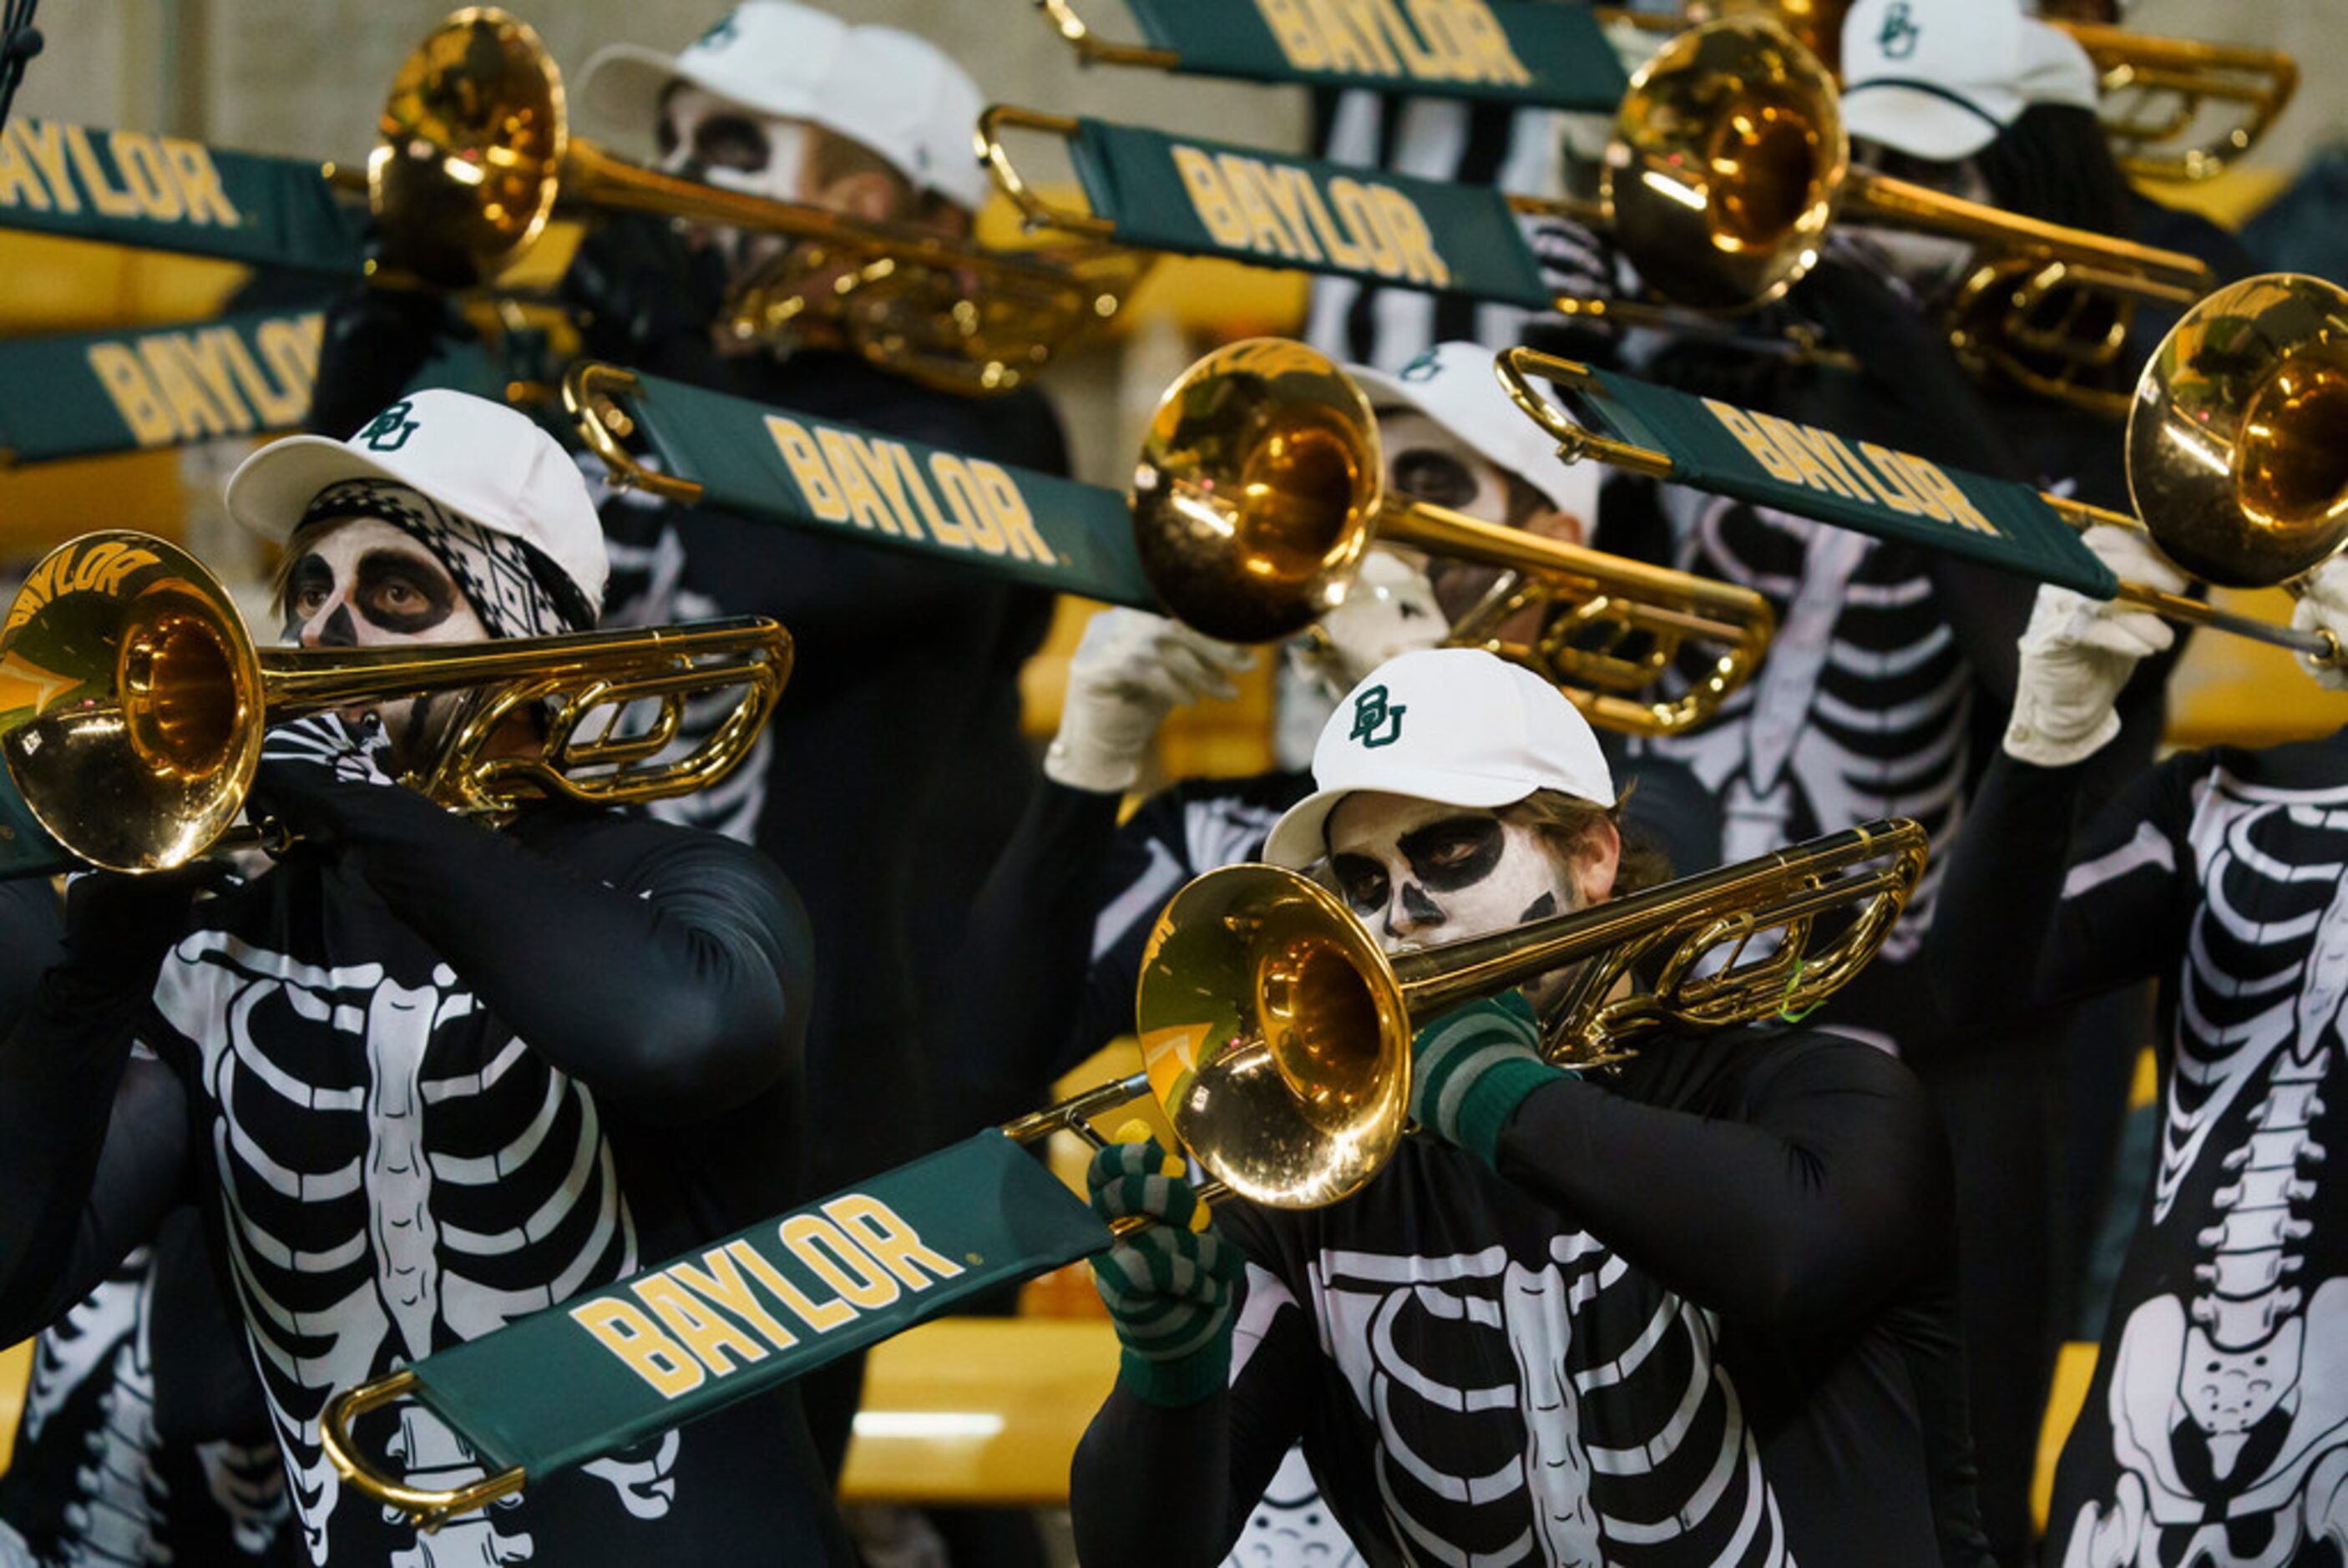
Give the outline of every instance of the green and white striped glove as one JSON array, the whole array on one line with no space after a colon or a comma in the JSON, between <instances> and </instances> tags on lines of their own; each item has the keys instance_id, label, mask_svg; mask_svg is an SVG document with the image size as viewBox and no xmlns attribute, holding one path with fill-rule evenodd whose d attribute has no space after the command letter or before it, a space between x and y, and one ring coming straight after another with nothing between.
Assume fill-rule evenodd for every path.
<instances>
[{"instance_id":1,"label":"green and white striped glove","mask_svg":"<svg viewBox=\"0 0 2348 1568\"><path fill-rule=\"evenodd\" d=\"M1193 1404L1223 1387L1228 1379L1237 1298L1244 1261L1241 1252L1217 1232L1180 1160L1169 1157L1154 1140L1111 1144L1096 1154L1087 1173L1092 1206L1105 1223L1138 1214L1154 1222L1122 1236L1110 1250L1091 1259L1096 1284L1121 1341L1120 1383L1147 1403L1168 1407Z\"/></svg>"},{"instance_id":2,"label":"green and white striped glove","mask_svg":"<svg viewBox=\"0 0 2348 1568\"><path fill-rule=\"evenodd\" d=\"M1567 1075L1541 1057L1540 1028L1533 1009L1520 993L1512 991L1500 997L1471 1003L1446 1014L1421 1029L1414 1038L1410 1114L1421 1126L1497 1170L1497 1145L1503 1128L1523 1100L1539 1088Z\"/></svg>"}]
</instances>

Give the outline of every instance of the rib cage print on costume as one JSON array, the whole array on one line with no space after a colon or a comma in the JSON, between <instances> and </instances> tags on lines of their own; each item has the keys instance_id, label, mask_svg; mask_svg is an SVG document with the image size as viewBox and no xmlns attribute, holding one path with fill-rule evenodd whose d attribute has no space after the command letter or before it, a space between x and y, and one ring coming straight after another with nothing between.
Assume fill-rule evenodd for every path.
<instances>
[{"instance_id":1,"label":"rib cage print on costume","mask_svg":"<svg viewBox=\"0 0 2348 1568\"><path fill-rule=\"evenodd\" d=\"M529 1502L509 1500L425 1537L403 1521L368 1529L359 1515L380 1512L346 1500L318 1444L318 1419L328 1394L636 1270L636 1239L592 1095L509 1036L500 1041L445 965L402 981L378 964L324 969L212 929L186 937L166 963L155 996L161 1018L194 1046L201 1151L218 1181L228 1262L313 1562L326 1562L330 1542L363 1553L380 1540L396 1568L530 1560ZM482 1473L460 1442L425 1410L407 1406L388 1449L413 1486L449 1487ZM592 1465L635 1517L659 1517L671 1502L674 1433L646 1458Z\"/></svg>"},{"instance_id":2,"label":"rib cage print on costume","mask_svg":"<svg viewBox=\"0 0 2348 1568\"><path fill-rule=\"evenodd\" d=\"M2220 767L2195 787L2188 867L2178 867L2172 841L2146 821L2124 847L2075 867L2064 894L2092 915L2099 892L2133 876L2187 873L2199 894L2178 976L2156 1180L2120 1291L2126 1307L2103 1407L2092 1404L2064 1459L2052 1526L2065 1568L2220 1568L2338 1563L2348 1558L2348 1225L2342 1224L2348 1087L2339 1069L2348 1045L2348 788L2282 789L2239 778Z\"/></svg>"},{"instance_id":3,"label":"rib cage print on costume","mask_svg":"<svg viewBox=\"0 0 2348 1568\"><path fill-rule=\"evenodd\" d=\"M1461 1255L1401 1256L1330 1249L1309 1266L1314 1307L1357 1409L1375 1432L1375 1484L1385 1518L1415 1560L1467 1568L1523 1563L1580 1568L1702 1561L1733 1568L1773 1568L1791 1563L1780 1515L1733 1384L1717 1359L1715 1319L1636 1274L1602 1244L1579 1232L1553 1236L1544 1264L1527 1267L1498 1244ZM1291 1295L1273 1275L1251 1264L1235 1377ZM1535 1522L1498 1540L1492 1525L1529 1512Z\"/></svg>"},{"instance_id":4,"label":"rib cage print on costume","mask_svg":"<svg viewBox=\"0 0 2348 1568\"><path fill-rule=\"evenodd\" d=\"M1930 832L1934 857L1874 965L1898 965L1915 956L1931 921L1943 851L1962 817L1972 769L1972 671L1937 603L1937 590L1917 552L1809 520L1666 487L1662 499L1674 518L1679 566L1752 589L1768 598L1779 619L1769 654L1751 681L1726 700L1717 719L1695 734L1641 743L1690 766L1719 799L1723 815L1723 860L1732 862L1872 819L1900 815L1918 820Z\"/></svg>"}]
</instances>

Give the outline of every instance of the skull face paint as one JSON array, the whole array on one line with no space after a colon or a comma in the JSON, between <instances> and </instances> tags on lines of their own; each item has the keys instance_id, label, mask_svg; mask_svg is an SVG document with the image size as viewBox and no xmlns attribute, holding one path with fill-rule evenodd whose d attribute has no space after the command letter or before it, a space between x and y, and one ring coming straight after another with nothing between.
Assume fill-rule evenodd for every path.
<instances>
[{"instance_id":1,"label":"skull face paint","mask_svg":"<svg viewBox=\"0 0 2348 1568\"><path fill-rule=\"evenodd\" d=\"M658 170L689 181L783 202L806 202L810 129L803 122L757 113L696 88L679 83L664 98L657 129ZM736 280L779 254L788 242L782 236L720 225L695 225L689 230L697 242L712 245L726 257L728 271Z\"/></svg>"},{"instance_id":2,"label":"skull face paint","mask_svg":"<svg viewBox=\"0 0 2348 1568\"><path fill-rule=\"evenodd\" d=\"M1347 796L1330 815L1326 829L1332 873L1341 895L1391 954L1480 935L1582 906L1570 867L1552 843L1527 823L1504 820L1497 812L1372 791Z\"/></svg>"},{"instance_id":3,"label":"skull face paint","mask_svg":"<svg viewBox=\"0 0 2348 1568\"><path fill-rule=\"evenodd\" d=\"M372 517L325 521L302 531L291 545L295 556L285 580L282 642L307 648L350 648L486 640L490 634L473 606L431 552L393 524ZM376 709L393 741L394 754L403 766L413 766L430 755L459 704L455 697L426 696L385 702Z\"/></svg>"}]
</instances>

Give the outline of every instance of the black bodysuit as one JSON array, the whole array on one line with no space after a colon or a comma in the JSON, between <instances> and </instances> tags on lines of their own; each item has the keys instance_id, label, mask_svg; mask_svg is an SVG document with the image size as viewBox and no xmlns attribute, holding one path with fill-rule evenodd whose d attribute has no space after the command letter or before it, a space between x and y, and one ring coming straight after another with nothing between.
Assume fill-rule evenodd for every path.
<instances>
[{"instance_id":1,"label":"black bodysuit","mask_svg":"<svg viewBox=\"0 0 2348 1568\"><path fill-rule=\"evenodd\" d=\"M413 1526L345 1493L317 1446L317 1418L329 1394L788 1207L801 1198L799 1044L809 983L806 924L789 888L759 856L714 837L575 809L540 808L494 833L393 786L309 784L343 847L304 851L243 888L200 903L150 984L141 964L82 933L0 1055L0 1161L12 1201L0 1219L0 1340L41 1327L82 1295L183 1195L194 1199L241 1308L312 1560L381 1561L417 1545ZM532 1484L519 1500L446 1526L503 1562L601 1563L846 1560L794 1395L783 1389L613 1458ZM393 1455L414 1485L450 1485L479 1470L445 1428L409 1407L358 1429L364 1449Z\"/></svg>"},{"instance_id":2,"label":"black bodysuit","mask_svg":"<svg viewBox=\"0 0 2348 1568\"><path fill-rule=\"evenodd\" d=\"M1906 1069L1866 1047L1828 1037L1756 1031L1653 1046L1612 1079L1573 1078L1537 1090L1502 1134L1498 1175L1468 1154L1420 1134L1357 1196L1320 1211L1276 1212L1226 1202L1217 1220L1250 1258L1229 1396L1169 1411L1116 1391L1079 1450L1074 1496L1080 1553L1132 1564L1209 1562L1230 1540L1288 1443L1300 1437L1327 1502L1371 1563L1981 1564L1955 1326L1947 1151L1930 1106ZM1158 1460L1181 1447L1226 1468L1202 1489L1170 1485Z\"/></svg>"}]
</instances>

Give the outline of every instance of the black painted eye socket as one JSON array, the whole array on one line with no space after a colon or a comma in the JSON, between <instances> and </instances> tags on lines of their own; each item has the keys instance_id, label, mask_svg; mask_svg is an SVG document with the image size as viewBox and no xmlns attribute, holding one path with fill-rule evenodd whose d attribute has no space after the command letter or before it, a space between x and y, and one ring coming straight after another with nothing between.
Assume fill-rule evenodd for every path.
<instances>
[{"instance_id":1,"label":"black painted eye socket","mask_svg":"<svg viewBox=\"0 0 2348 1568\"><path fill-rule=\"evenodd\" d=\"M1332 872L1339 891L1350 908L1358 914L1373 913L1385 908L1389 895L1389 882L1384 868L1375 861L1359 855L1339 854L1332 858Z\"/></svg>"},{"instance_id":2,"label":"black painted eye socket","mask_svg":"<svg viewBox=\"0 0 2348 1568\"><path fill-rule=\"evenodd\" d=\"M1491 816L1463 816L1437 821L1404 836L1399 845L1419 879L1430 891L1447 892L1468 886L1488 875L1497 867L1505 841L1499 821Z\"/></svg>"},{"instance_id":3,"label":"black painted eye socket","mask_svg":"<svg viewBox=\"0 0 2348 1568\"><path fill-rule=\"evenodd\" d=\"M1393 464L1393 488L1412 499L1434 505L1455 509L1472 503L1479 490L1478 478L1466 463L1450 452L1431 449L1408 449L1395 455Z\"/></svg>"},{"instance_id":4,"label":"black painted eye socket","mask_svg":"<svg viewBox=\"0 0 2348 1568\"><path fill-rule=\"evenodd\" d=\"M697 125L694 139L695 162L705 168L726 168L748 171L765 170L773 156L766 131L754 120L739 115L716 115Z\"/></svg>"}]
</instances>

